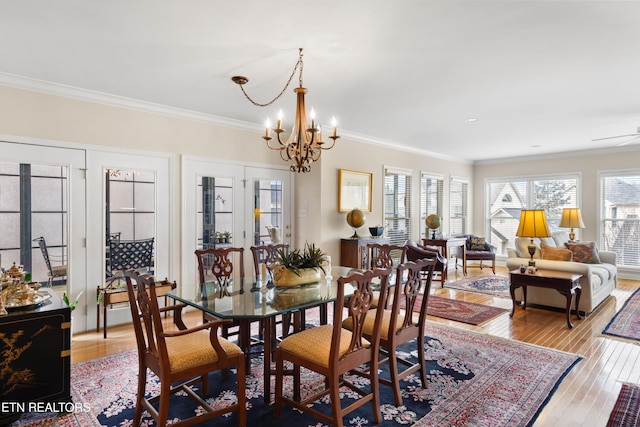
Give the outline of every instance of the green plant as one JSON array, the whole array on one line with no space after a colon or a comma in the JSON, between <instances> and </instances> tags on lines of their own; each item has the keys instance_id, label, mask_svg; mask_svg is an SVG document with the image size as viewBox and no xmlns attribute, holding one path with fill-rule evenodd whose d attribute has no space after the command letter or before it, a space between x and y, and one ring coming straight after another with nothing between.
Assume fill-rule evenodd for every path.
<instances>
[{"instance_id":1,"label":"green plant","mask_svg":"<svg viewBox=\"0 0 640 427\"><path fill-rule=\"evenodd\" d=\"M74 311L77 306L79 302L79 298L80 298L84 291L81 291L76 297L74 301L72 303L69 299L69 298L66 293L67 292L63 293L63 300L65 304L69 307L71 311Z\"/></svg>"},{"instance_id":2,"label":"green plant","mask_svg":"<svg viewBox=\"0 0 640 427\"><path fill-rule=\"evenodd\" d=\"M322 264L326 260L326 256L320 248L316 248L314 244L305 243L304 250L296 249L287 252L283 249L279 249L277 252L278 256L278 263L287 269L300 276L299 270L306 268L321 269L324 273L325 271Z\"/></svg>"}]
</instances>

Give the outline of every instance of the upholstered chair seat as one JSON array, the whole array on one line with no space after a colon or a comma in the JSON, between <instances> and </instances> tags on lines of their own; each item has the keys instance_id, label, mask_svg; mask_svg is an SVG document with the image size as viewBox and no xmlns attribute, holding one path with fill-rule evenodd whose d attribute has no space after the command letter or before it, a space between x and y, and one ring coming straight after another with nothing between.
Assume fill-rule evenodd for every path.
<instances>
[{"instance_id":1,"label":"upholstered chair seat","mask_svg":"<svg viewBox=\"0 0 640 427\"><path fill-rule=\"evenodd\" d=\"M209 331L203 330L189 334L170 337L165 338L170 369L173 373L195 368L204 364L212 364L218 362L219 358L218 353L214 351L209 338ZM218 339L227 357L238 357L243 353L239 346L219 336Z\"/></svg>"}]
</instances>

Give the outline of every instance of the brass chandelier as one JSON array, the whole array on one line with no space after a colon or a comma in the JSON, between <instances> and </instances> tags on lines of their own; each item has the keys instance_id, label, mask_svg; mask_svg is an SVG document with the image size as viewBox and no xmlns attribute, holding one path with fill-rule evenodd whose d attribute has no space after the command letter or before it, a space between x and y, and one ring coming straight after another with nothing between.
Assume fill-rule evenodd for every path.
<instances>
[{"instance_id":1,"label":"brass chandelier","mask_svg":"<svg viewBox=\"0 0 640 427\"><path fill-rule=\"evenodd\" d=\"M281 158L290 165L290 171L305 173L311 171L311 164L319 159L322 151L332 149L338 138L336 120L332 117L332 132L329 138L333 140L330 146L326 146L322 139L321 127L315 123L315 113L313 108L310 113L311 125L308 125L305 104L305 95L308 91L303 86L303 49L299 48L299 58L287 83L280 93L270 102L262 104L251 99L245 91L243 85L248 82L248 78L243 76L233 76L231 80L239 85L245 97L253 104L260 107L265 107L270 105L280 98L290 84L295 74L299 69L299 87L293 89L297 96L295 119L292 130L286 141L281 140L285 130L282 126L282 111L279 112L276 127L272 129L270 121L266 122L265 134L262 138L266 141L267 147L273 150L279 150ZM279 145L272 146L270 141L274 139L271 135L272 130Z\"/></svg>"}]
</instances>

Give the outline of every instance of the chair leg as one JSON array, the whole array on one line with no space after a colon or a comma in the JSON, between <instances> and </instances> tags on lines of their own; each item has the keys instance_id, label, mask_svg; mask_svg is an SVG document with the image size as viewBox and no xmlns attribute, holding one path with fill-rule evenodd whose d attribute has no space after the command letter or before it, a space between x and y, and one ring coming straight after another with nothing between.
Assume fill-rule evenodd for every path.
<instances>
[{"instance_id":1,"label":"chair leg","mask_svg":"<svg viewBox=\"0 0 640 427\"><path fill-rule=\"evenodd\" d=\"M239 406L238 411L238 421L239 427L244 427L247 425L246 404L246 373L244 360L239 360L237 364L237 379L238 401Z\"/></svg>"},{"instance_id":2,"label":"chair leg","mask_svg":"<svg viewBox=\"0 0 640 427\"><path fill-rule=\"evenodd\" d=\"M427 387L426 364L424 344L424 336L420 335L417 339L418 349L418 358L420 362L420 376L423 388L426 389Z\"/></svg>"},{"instance_id":3,"label":"chair leg","mask_svg":"<svg viewBox=\"0 0 640 427\"><path fill-rule=\"evenodd\" d=\"M162 381L161 385L160 392L158 407L158 419L157 421L158 427L165 427L167 422L169 406L169 400L171 392L171 384L167 381Z\"/></svg>"},{"instance_id":4,"label":"chair leg","mask_svg":"<svg viewBox=\"0 0 640 427\"><path fill-rule=\"evenodd\" d=\"M141 423L141 420L143 409L142 401L144 400L147 374L147 368L140 366L139 370L138 381L138 387L136 401L136 406L133 421L133 427L139 427Z\"/></svg>"},{"instance_id":5,"label":"chair leg","mask_svg":"<svg viewBox=\"0 0 640 427\"><path fill-rule=\"evenodd\" d=\"M395 356L396 352L389 351L389 366L391 385L394 394L396 406L402 406L402 399L400 389L398 374L398 366L397 357ZM371 368L371 372L375 371ZM373 378L371 381L373 385Z\"/></svg>"},{"instance_id":6,"label":"chair leg","mask_svg":"<svg viewBox=\"0 0 640 427\"><path fill-rule=\"evenodd\" d=\"M329 391L331 402L333 424L336 427L343 427L342 412L339 389L339 378L333 376L328 377L330 393ZM372 377L371 382L373 388L374 386L374 381ZM375 422L379 424L379 420ZM379 410L379 404L378 407Z\"/></svg>"},{"instance_id":7,"label":"chair leg","mask_svg":"<svg viewBox=\"0 0 640 427\"><path fill-rule=\"evenodd\" d=\"M282 400L283 386L284 366L282 356L280 351L276 350L276 355L275 359L276 363L276 377L275 386L274 413L274 418L280 418L282 411Z\"/></svg>"},{"instance_id":8,"label":"chair leg","mask_svg":"<svg viewBox=\"0 0 640 427\"><path fill-rule=\"evenodd\" d=\"M369 368L370 374L370 379L372 398L372 409L374 416L374 420L376 424L380 424L382 422L382 418L380 406L379 381L378 366L378 357L374 357ZM399 394L399 386L398 381L396 376L395 385L398 389ZM390 360L392 359L396 360L395 357L390 355ZM396 375L397 373L397 365L396 367Z\"/></svg>"}]
</instances>

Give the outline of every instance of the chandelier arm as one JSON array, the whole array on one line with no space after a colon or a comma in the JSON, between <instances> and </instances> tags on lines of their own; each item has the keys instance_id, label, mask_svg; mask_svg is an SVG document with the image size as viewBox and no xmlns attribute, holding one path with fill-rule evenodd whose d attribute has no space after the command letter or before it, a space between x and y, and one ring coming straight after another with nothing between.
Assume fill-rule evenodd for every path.
<instances>
[{"instance_id":1,"label":"chandelier arm","mask_svg":"<svg viewBox=\"0 0 640 427\"><path fill-rule=\"evenodd\" d=\"M289 86L295 74L298 69L300 70L299 79L300 87L302 87L302 73L303 67L302 52L302 48L299 48L299 58L293 69L293 70L287 82L284 87L278 95L270 101L266 103L260 103L252 99L246 92L243 85L249 80L245 78L243 80L232 78L235 82L240 85L241 90L245 97L254 105L260 107L266 107L272 105L276 101L282 96Z\"/></svg>"}]
</instances>

